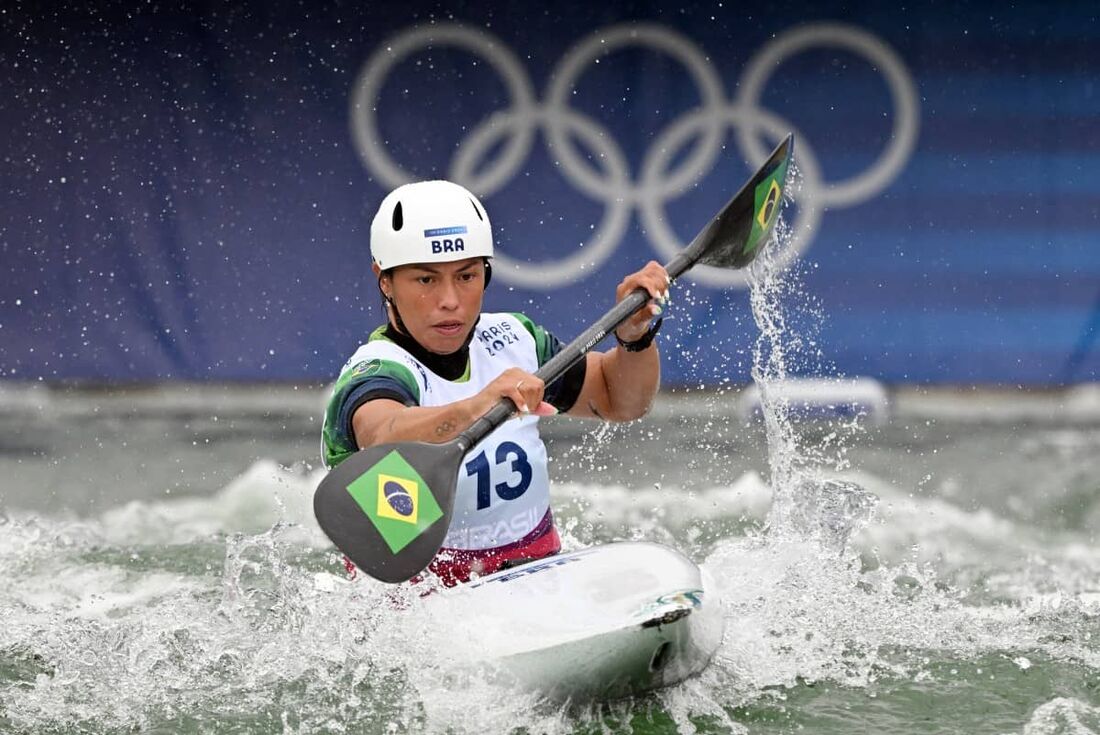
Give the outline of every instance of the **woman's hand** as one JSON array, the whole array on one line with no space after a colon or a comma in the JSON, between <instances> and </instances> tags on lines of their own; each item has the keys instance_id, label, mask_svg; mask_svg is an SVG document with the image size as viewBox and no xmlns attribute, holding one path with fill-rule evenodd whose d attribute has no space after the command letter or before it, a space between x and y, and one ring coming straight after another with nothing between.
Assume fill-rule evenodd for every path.
<instances>
[{"instance_id":1,"label":"woman's hand","mask_svg":"<svg viewBox=\"0 0 1100 735\"><path fill-rule=\"evenodd\" d=\"M532 414L538 416L554 415L558 412L556 408L543 400L545 385L543 381L536 376L521 369L513 367L504 371L481 391L481 395L488 401L487 410L502 398L509 398L516 406L520 414Z\"/></svg>"},{"instance_id":2,"label":"woman's hand","mask_svg":"<svg viewBox=\"0 0 1100 735\"><path fill-rule=\"evenodd\" d=\"M650 261L640 270L625 277L616 289L616 303L620 302L636 289L641 288L648 292L652 300L636 312L615 330L618 338L624 342L633 342L643 337L648 330L652 319L660 315L669 298L668 290L671 280L665 268L655 261Z\"/></svg>"}]
</instances>

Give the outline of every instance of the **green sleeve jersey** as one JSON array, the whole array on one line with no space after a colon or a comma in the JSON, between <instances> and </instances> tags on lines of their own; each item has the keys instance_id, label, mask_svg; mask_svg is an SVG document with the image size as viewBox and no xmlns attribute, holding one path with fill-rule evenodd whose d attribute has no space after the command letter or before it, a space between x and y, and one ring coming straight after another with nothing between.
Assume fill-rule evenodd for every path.
<instances>
[{"instance_id":1,"label":"green sleeve jersey","mask_svg":"<svg viewBox=\"0 0 1100 735\"><path fill-rule=\"evenodd\" d=\"M381 327L373 332L368 342L355 353L345 366L334 385L326 409L322 434L322 457L328 467L334 467L356 451L358 447L351 430L351 416L360 405L370 398L384 397L399 401L407 405L420 405L420 388L410 369L402 363L370 356L369 351L370 342L387 339L382 335L386 327Z\"/></svg>"}]
</instances>

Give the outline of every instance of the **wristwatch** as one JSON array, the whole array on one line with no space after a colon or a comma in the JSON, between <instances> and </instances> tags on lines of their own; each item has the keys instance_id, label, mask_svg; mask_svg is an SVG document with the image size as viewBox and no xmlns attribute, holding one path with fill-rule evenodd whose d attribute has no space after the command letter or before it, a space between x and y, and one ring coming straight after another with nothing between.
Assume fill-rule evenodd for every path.
<instances>
[{"instance_id":1,"label":"wristwatch","mask_svg":"<svg viewBox=\"0 0 1100 735\"><path fill-rule=\"evenodd\" d=\"M620 347L628 352L638 352L646 350L652 343L663 322L663 317L653 322L645 334L637 340L627 342L621 339L616 332L615 337Z\"/></svg>"}]
</instances>

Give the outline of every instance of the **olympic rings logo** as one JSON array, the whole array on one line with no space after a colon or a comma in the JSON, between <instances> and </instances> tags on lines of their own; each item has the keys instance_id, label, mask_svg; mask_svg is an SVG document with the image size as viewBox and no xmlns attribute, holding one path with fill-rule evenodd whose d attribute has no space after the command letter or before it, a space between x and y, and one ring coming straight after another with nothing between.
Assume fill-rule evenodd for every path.
<instances>
[{"instance_id":1,"label":"olympic rings logo","mask_svg":"<svg viewBox=\"0 0 1100 735\"><path fill-rule=\"evenodd\" d=\"M820 22L795 28L769 41L747 64L733 100L727 100L721 79L701 49L685 36L657 24L618 24L592 33L568 51L550 77L544 100L540 103L520 59L497 38L482 29L456 23L405 31L382 43L365 64L357 80L351 102L353 140L369 171L392 188L415 179L383 149L375 109L385 78L400 61L421 49L451 45L484 59L504 80L512 105L486 117L463 139L446 174L486 198L504 187L522 167L541 128L563 174L581 192L604 204L604 214L590 239L576 252L556 262L530 263L513 260L497 250L494 273L512 284L542 290L569 284L597 270L615 250L628 228L635 208L655 250L669 260L684 246L665 217L665 204L700 180L715 164L729 127L749 165L756 167L765 160L772 142L793 131L797 139L795 158L802 179L799 206L786 256L792 259L808 246L826 208L848 207L865 201L889 185L908 161L917 143L919 108L915 83L899 56L880 39L854 26ZM872 166L846 180L826 182L808 139L782 118L758 105L772 71L785 59L811 47L838 47L864 57L884 76L892 100L893 126L889 144ZM638 181L631 180L625 154L602 124L569 108L569 99L586 65L626 46L640 46L668 54L683 65L699 91L703 104L678 118L658 135L645 156ZM691 271L694 280L716 286L745 286L745 273L701 266ZM597 154L602 170L594 170L572 143L573 136ZM671 156L696 137L698 141L676 168L669 170ZM497 157L482 167L478 165L489 152L499 149Z\"/></svg>"}]
</instances>

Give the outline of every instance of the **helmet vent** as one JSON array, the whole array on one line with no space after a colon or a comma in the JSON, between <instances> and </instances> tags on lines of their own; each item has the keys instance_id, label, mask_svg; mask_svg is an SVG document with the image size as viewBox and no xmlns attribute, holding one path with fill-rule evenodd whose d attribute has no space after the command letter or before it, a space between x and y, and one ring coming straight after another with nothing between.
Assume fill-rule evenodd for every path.
<instances>
[{"instance_id":1,"label":"helmet vent","mask_svg":"<svg viewBox=\"0 0 1100 735\"><path fill-rule=\"evenodd\" d=\"M470 201L480 221L484 221L484 218L476 203L471 199Z\"/></svg>"},{"instance_id":2,"label":"helmet vent","mask_svg":"<svg viewBox=\"0 0 1100 735\"><path fill-rule=\"evenodd\" d=\"M401 201L398 201L394 209L392 217L392 226L395 231L401 230L403 226L403 213Z\"/></svg>"}]
</instances>

